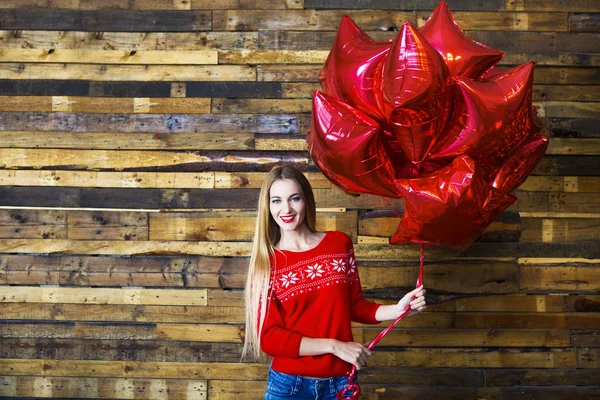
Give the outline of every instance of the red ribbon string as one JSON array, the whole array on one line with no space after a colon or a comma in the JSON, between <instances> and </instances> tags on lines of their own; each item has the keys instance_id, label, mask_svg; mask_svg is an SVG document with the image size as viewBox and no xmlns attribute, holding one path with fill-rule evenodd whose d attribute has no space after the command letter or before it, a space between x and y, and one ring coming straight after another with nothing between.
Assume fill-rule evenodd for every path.
<instances>
[{"instance_id":1,"label":"red ribbon string","mask_svg":"<svg viewBox=\"0 0 600 400\"><path fill-rule=\"evenodd\" d=\"M352 399L356 400L360 399L361 390L359 384L355 381L356 367L353 367L348 376L349 383L345 388L338 392L336 397L340 400L347 399ZM410 313L411 308L410 303L406 308L386 329L379 333L367 347L370 350L384 337L391 331L400 320ZM418 281L417 279L416 287L422 286L423 281L424 245L420 245L420 263ZM351 397L343 397L349 395Z\"/></svg>"}]
</instances>

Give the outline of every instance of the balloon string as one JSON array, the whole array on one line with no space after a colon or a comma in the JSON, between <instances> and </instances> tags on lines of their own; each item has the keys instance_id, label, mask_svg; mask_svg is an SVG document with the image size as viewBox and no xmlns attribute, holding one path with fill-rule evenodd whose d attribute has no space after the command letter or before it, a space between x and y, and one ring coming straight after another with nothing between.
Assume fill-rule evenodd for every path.
<instances>
[{"instance_id":1,"label":"balloon string","mask_svg":"<svg viewBox=\"0 0 600 400\"><path fill-rule=\"evenodd\" d=\"M348 376L348 385L343 389L337 393L337 399L348 399L359 400L361 391L359 384L355 382L356 368L354 365ZM367 347L370 350L393 329L398 322L411 312L411 308L410 303L401 314L385 329L377 335ZM418 279L416 285L417 288L422 285L423 281L424 250L424 245L420 245L420 262ZM344 397L349 393L351 397Z\"/></svg>"}]
</instances>

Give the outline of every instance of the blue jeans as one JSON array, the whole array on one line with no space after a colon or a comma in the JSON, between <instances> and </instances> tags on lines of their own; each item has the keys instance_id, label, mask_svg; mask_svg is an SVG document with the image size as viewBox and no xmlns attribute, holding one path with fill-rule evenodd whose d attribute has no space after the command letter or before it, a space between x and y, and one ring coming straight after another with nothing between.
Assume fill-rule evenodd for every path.
<instances>
[{"instance_id":1,"label":"blue jeans","mask_svg":"<svg viewBox=\"0 0 600 400\"><path fill-rule=\"evenodd\" d=\"M270 367L266 392L263 400L298 399L325 400L335 400L338 392L346 387L348 383L348 378L344 376L316 379L307 378L300 376L287 374L274 371Z\"/></svg>"}]
</instances>

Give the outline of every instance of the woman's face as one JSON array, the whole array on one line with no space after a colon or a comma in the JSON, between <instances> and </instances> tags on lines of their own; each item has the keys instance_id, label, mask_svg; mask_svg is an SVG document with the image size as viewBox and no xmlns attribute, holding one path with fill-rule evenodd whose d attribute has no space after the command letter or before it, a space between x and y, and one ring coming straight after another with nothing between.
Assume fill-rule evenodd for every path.
<instances>
[{"instance_id":1,"label":"woman's face","mask_svg":"<svg viewBox=\"0 0 600 400\"><path fill-rule=\"evenodd\" d=\"M270 211L271 215L282 230L291 231L298 229L304 223L305 215L305 201L301 194L301 191L296 181L289 179L281 179L274 182L271 187L269 195Z\"/></svg>"}]
</instances>

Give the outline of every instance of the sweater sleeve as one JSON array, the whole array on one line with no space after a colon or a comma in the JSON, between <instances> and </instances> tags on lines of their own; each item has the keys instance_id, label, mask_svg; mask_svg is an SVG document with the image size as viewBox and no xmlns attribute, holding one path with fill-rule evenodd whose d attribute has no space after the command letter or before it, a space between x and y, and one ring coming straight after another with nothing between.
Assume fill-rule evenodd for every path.
<instances>
[{"instance_id":1,"label":"sweater sleeve","mask_svg":"<svg viewBox=\"0 0 600 400\"><path fill-rule=\"evenodd\" d=\"M283 320L281 316L277 300L273 295L268 302L267 312L261 333L261 350L272 357L278 357L299 358L300 343L302 338L302 334L283 328Z\"/></svg>"},{"instance_id":2,"label":"sweater sleeve","mask_svg":"<svg viewBox=\"0 0 600 400\"><path fill-rule=\"evenodd\" d=\"M375 317L377 311L380 306L381 305L364 299L362 289L354 255L353 245L349 237L348 239L349 253L350 255L349 260L351 268L350 280L351 278L350 289L351 315L351 321L366 324L379 324L380 322Z\"/></svg>"}]
</instances>

